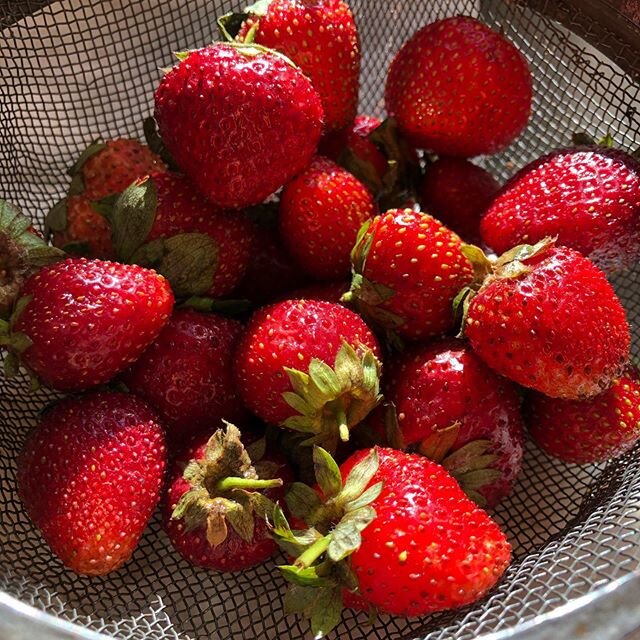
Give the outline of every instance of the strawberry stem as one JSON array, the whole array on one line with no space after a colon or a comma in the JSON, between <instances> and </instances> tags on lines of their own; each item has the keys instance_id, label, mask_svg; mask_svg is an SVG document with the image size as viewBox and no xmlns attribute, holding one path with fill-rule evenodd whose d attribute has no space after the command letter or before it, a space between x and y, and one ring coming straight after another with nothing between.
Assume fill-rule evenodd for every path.
<instances>
[{"instance_id":1,"label":"strawberry stem","mask_svg":"<svg viewBox=\"0 0 640 640\"><path fill-rule=\"evenodd\" d=\"M342 402L338 402L336 407L335 416L338 427L340 439L344 442L349 441L349 429L348 422L345 409Z\"/></svg>"},{"instance_id":2,"label":"strawberry stem","mask_svg":"<svg viewBox=\"0 0 640 640\"><path fill-rule=\"evenodd\" d=\"M227 477L218 481L215 486L215 491L221 494L234 489L254 490L265 489L278 487L283 485L283 481L279 478L273 479L255 479L236 477Z\"/></svg>"},{"instance_id":3,"label":"strawberry stem","mask_svg":"<svg viewBox=\"0 0 640 640\"><path fill-rule=\"evenodd\" d=\"M313 564L327 549L332 539L332 535L328 534L315 542L295 560L295 566L301 568L307 568Z\"/></svg>"}]
</instances>

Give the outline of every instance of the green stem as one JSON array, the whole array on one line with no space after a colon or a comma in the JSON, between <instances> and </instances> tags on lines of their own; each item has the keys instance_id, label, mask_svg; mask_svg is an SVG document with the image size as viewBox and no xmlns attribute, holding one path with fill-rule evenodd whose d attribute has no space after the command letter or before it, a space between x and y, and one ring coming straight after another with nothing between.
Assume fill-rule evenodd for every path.
<instances>
[{"instance_id":1,"label":"green stem","mask_svg":"<svg viewBox=\"0 0 640 640\"><path fill-rule=\"evenodd\" d=\"M340 301L344 303L349 303L353 301L353 297L354 297L353 293L350 289L342 295Z\"/></svg>"},{"instance_id":2,"label":"green stem","mask_svg":"<svg viewBox=\"0 0 640 640\"><path fill-rule=\"evenodd\" d=\"M280 478L266 480L235 477L227 477L218 481L215 486L216 493L223 493L235 489L253 490L266 489L282 486L283 482Z\"/></svg>"},{"instance_id":3,"label":"green stem","mask_svg":"<svg viewBox=\"0 0 640 640\"><path fill-rule=\"evenodd\" d=\"M335 413L335 418L338 425L339 434L340 438L343 442L347 442L349 439L349 429L347 421L346 413L344 407L340 401L337 402Z\"/></svg>"},{"instance_id":4,"label":"green stem","mask_svg":"<svg viewBox=\"0 0 640 640\"><path fill-rule=\"evenodd\" d=\"M314 543L296 559L295 566L302 568L306 568L312 565L327 549L332 539L332 535L328 534Z\"/></svg>"}]
</instances>

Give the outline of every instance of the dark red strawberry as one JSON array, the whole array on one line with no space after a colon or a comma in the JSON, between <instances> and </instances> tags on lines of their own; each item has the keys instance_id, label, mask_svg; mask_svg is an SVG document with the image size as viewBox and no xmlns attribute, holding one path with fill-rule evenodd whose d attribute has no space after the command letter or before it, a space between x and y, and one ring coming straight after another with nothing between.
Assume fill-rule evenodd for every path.
<instances>
[{"instance_id":1,"label":"dark red strawberry","mask_svg":"<svg viewBox=\"0 0 640 640\"><path fill-rule=\"evenodd\" d=\"M500 254L516 244L527 243L532 244L546 237L556 237L558 243L575 249L592 260L605 271L612 272L632 266L640 257L640 163L633 157L619 150L596 146L558 150L531 163L519 172L505 185L487 211L481 223L482 240Z\"/></svg>"},{"instance_id":2,"label":"dark red strawberry","mask_svg":"<svg viewBox=\"0 0 640 640\"><path fill-rule=\"evenodd\" d=\"M316 156L309 167L285 187L281 197L279 222L281 236L289 252L308 275L320 280L334 280L347 277L350 271L350 253L362 225L376 213L377 209L371 193L357 178L327 158Z\"/></svg>"},{"instance_id":3,"label":"dark red strawberry","mask_svg":"<svg viewBox=\"0 0 640 640\"><path fill-rule=\"evenodd\" d=\"M353 270L354 274L350 292L345 296L345 300L353 302L359 311L385 329L408 339L424 339L445 333L453 327L452 301L461 287L473 279L472 265L460 251L461 241L459 237L429 215L407 209L394 209L377 218L361 233L352 253Z\"/></svg>"},{"instance_id":4,"label":"dark red strawberry","mask_svg":"<svg viewBox=\"0 0 640 640\"><path fill-rule=\"evenodd\" d=\"M279 455L265 451L265 442L243 436L241 443L239 430L229 423L225 431L219 429L212 436L200 437L176 464L173 469L164 507L164 525L172 544L177 551L192 564L216 571L239 571L261 563L275 553L277 546L269 534L265 517L271 517L275 505L271 500L281 500L284 494L283 483L289 483L293 478L290 468Z\"/></svg>"},{"instance_id":5,"label":"dark red strawberry","mask_svg":"<svg viewBox=\"0 0 640 640\"><path fill-rule=\"evenodd\" d=\"M484 169L464 159L451 157L443 157L428 166L420 191L420 198L423 209L437 218L467 241L477 243L480 239L479 227L482 216L493 199L500 186L496 178Z\"/></svg>"},{"instance_id":6,"label":"dark red strawberry","mask_svg":"<svg viewBox=\"0 0 640 640\"><path fill-rule=\"evenodd\" d=\"M421 456L386 448L375 447L357 452L338 468L327 453L316 448L314 458L319 490L294 482L287 496L288 507L296 518L305 520L311 528L304 533L291 530L281 513L275 512L274 535L285 551L297 558L293 564L279 567L291 586L285 600L288 611L309 614L313 635L321 638L340 622L343 603L361 608L364 604L388 615L415 616L462 607L483 597L499 580L511 560L510 546L504 534L485 512L468 499L455 480L439 465Z\"/></svg>"},{"instance_id":7,"label":"dark red strawberry","mask_svg":"<svg viewBox=\"0 0 640 640\"><path fill-rule=\"evenodd\" d=\"M566 462L582 464L598 463L621 455L630 449L640 438L640 377L637 368L630 366L613 384L608 390L597 396L583 401L555 399L534 392L529 396L526 416L530 433L534 441L547 453Z\"/></svg>"},{"instance_id":8,"label":"dark red strawberry","mask_svg":"<svg viewBox=\"0 0 640 640\"><path fill-rule=\"evenodd\" d=\"M466 157L495 153L507 147L525 128L531 111L532 79L526 60L511 42L474 18L458 16L431 23L420 29L400 49L391 63L386 83L385 98L387 113L396 119L403 135L416 147L431 150L439 154Z\"/></svg>"},{"instance_id":9,"label":"dark red strawberry","mask_svg":"<svg viewBox=\"0 0 640 640\"><path fill-rule=\"evenodd\" d=\"M254 42L285 54L308 76L321 99L327 131L336 131L348 127L356 115L358 99L360 64L361 60L359 36L353 16L347 3L342 0L272 0L253 4L245 10L245 19L236 38L239 42ZM232 14L221 19L222 25L236 22L238 18Z\"/></svg>"},{"instance_id":10,"label":"dark red strawberry","mask_svg":"<svg viewBox=\"0 0 640 640\"><path fill-rule=\"evenodd\" d=\"M323 115L319 96L305 75L283 56L256 46L218 43L202 49L181 54L181 62L164 76L155 94L155 116L162 139L177 164L210 201L221 207L237 208L260 203L308 165L316 149L322 129Z\"/></svg>"},{"instance_id":11,"label":"dark red strawberry","mask_svg":"<svg viewBox=\"0 0 640 640\"><path fill-rule=\"evenodd\" d=\"M130 558L160 498L166 462L164 436L156 415L144 402L132 396L114 392L95 392L82 396L61 400L48 409L28 437L18 460L18 492L27 512L53 553L68 567L77 573L88 575L104 575L117 569Z\"/></svg>"},{"instance_id":12,"label":"dark red strawberry","mask_svg":"<svg viewBox=\"0 0 640 640\"><path fill-rule=\"evenodd\" d=\"M379 401L380 350L376 338L358 315L340 305L320 301L290 300L259 309L252 317L240 342L235 361L235 372L238 388L246 406L266 422L287 427L308 434L310 442L326 442L328 447L335 449L338 440L348 440L348 430L360 422Z\"/></svg>"},{"instance_id":13,"label":"dark red strawberry","mask_svg":"<svg viewBox=\"0 0 640 640\"><path fill-rule=\"evenodd\" d=\"M523 424L520 409L520 396L514 384L492 372L462 341L448 341L429 346L419 346L407 351L390 364L384 399L395 406L399 436L404 446L414 445L418 452L441 464L456 478L469 497L482 506L493 507L510 492L521 468L524 437Z\"/></svg>"},{"instance_id":14,"label":"dark red strawberry","mask_svg":"<svg viewBox=\"0 0 640 640\"><path fill-rule=\"evenodd\" d=\"M349 289L350 284L346 281L317 284L294 290L289 292L287 298L282 299L297 299L316 300L328 302L336 304L342 304L341 300L343 296Z\"/></svg>"},{"instance_id":15,"label":"dark red strawberry","mask_svg":"<svg viewBox=\"0 0 640 640\"><path fill-rule=\"evenodd\" d=\"M39 270L26 281L8 327L1 327L13 356L19 352L21 362L44 383L58 390L79 390L105 383L132 364L158 335L171 314L174 298L167 281L155 272L139 267L82 258L71 258Z\"/></svg>"},{"instance_id":16,"label":"dark red strawberry","mask_svg":"<svg viewBox=\"0 0 640 640\"><path fill-rule=\"evenodd\" d=\"M554 397L580 399L595 395L609 388L628 361L630 342L629 328L622 305L605 276L591 261L572 249L554 246L553 242L547 240L534 245L521 245L506 253L494 264L489 263L478 249L470 246L463 250L476 262L477 270L490 274L470 302L459 297L459 302L468 308L464 331L477 355L495 371L522 385Z\"/></svg>"}]
</instances>

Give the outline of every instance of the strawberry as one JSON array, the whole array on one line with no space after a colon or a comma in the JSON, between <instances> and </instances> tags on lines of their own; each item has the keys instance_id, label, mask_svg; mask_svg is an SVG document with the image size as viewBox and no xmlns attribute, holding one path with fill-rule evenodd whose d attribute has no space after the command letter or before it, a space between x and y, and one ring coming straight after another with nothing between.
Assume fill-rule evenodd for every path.
<instances>
[{"instance_id":1,"label":"strawberry","mask_svg":"<svg viewBox=\"0 0 640 640\"><path fill-rule=\"evenodd\" d=\"M335 304L342 304L341 300L344 295L349 289L349 283L345 281L338 281L340 282L324 283L312 285L288 292L288 297L282 299L297 299L316 300L334 303Z\"/></svg>"},{"instance_id":2,"label":"strawberry","mask_svg":"<svg viewBox=\"0 0 640 640\"><path fill-rule=\"evenodd\" d=\"M589 260L572 249L554 246L553 241L546 240L534 245L522 245L504 254L495 264L489 263L480 250L470 245L463 249L474 261L478 272L489 274L473 298L471 289L461 293L457 302L467 309L464 331L477 355L495 371L522 385L553 397L579 399L595 395L607 389L621 372L629 357L630 335L624 309L604 274Z\"/></svg>"},{"instance_id":3,"label":"strawberry","mask_svg":"<svg viewBox=\"0 0 640 640\"><path fill-rule=\"evenodd\" d=\"M375 219L361 233L351 255L354 274L350 292L343 299L354 303L359 311L389 332L394 332L407 339L426 339L449 331L453 325L452 302L459 289L473 279L471 263L460 253L461 239L429 215L407 209L394 209Z\"/></svg>"},{"instance_id":4,"label":"strawberry","mask_svg":"<svg viewBox=\"0 0 640 640\"><path fill-rule=\"evenodd\" d=\"M321 99L325 118L325 126L328 131L337 131L348 127L355 118L358 101L360 65L361 61L359 36L353 16L347 3L342 0L272 0L253 4L240 16L229 14L220 20L223 27L239 24L239 18L245 18L237 34L229 33L229 37L236 34L236 41L258 44L280 52L288 57L308 76Z\"/></svg>"},{"instance_id":5,"label":"strawberry","mask_svg":"<svg viewBox=\"0 0 640 640\"><path fill-rule=\"evenodd\" d=\"M280 234L289 252L308 275L320 280L334 280L347 277L350 271L350 253L361 226L377 212L375 203L369 190L354 176L327 158L316 156L307 169L284 187L280 205Z\"/></svg>"},{"instance_id":6,"label":"strawberry","mask_svg":"<svg viewBox=\"0 0 640 640\"><path fill-rule=\"evenodd\" d=\"M479 227L482 216L493 199L500 186L495 177L484 169L466 160L452 157L441 157L428 167L420 189L420 199L423 209L430 213L469 242L479 242L480 236Z\"/></svg>"},{"instance_id":7,"label":"strawberry","mask_svg":"<svg viewBox=\"0 0 640 640\"><path fill-rule=\"evenodd\" d=\"M134 266L82 258L70 258L41 269L26 280L9 324L0 328L13 359L19 352L21 362L44 383L58 390L79 390L105 383L134 362L158 335L169 317L173 304L173 295L167 281L153 271Z\"/></svg>"},{"instance_id":8,"label":"strawberry","mask_svg":"<svg viewBox=\"0 0 640 640\"><path fill-rule=\"evenodd\" d=\"M439 154L466 157L495 153L507 147L525 128L531 111L532 79L526 60L513 44L503 36L471 17L458 16L431 23L421 28L401 47L390 65L385 88L385 101L387 112L396 119L401 131L410 143L419 148L429 149Z\"/></svg>"},{"instance_id":9,"label":"strawberry","mask_svg":"<svg viewBox=\"0 0 640 640\"><path fill-rule=\"evenodd\" d=\"M42 416L37 426L28 436L18 460L18 492L27 512L53 553L70 569L83 575L104 575L117 569L130 558L159 500L166 463L166 455L163 431L154 412L142 401L132 396L114 392L94 392L83 396L64 399L51 406Z\"/></svg>"},{"instance_id":10,"label":"strawberry","mask_svg":"<svg viewBox=\"0 0 640 640\"><path fill-rule=\"evenodd\" d=\"M284 493L283 484L293 480L290 468L279 455L265 451L264 439L255 441L242 435L234 425L228 424L226 430L218 429L213 435L199 438L173 469L164 507L164 525L173 547L192 564L216 571L239 571L261 563L275 553L277 546L270 536L264 516L270 516L275 506L272 501L281 499Z\"/></svg>"},{"instance_id":11,"label":"strawberry","mask_svg":"<svg viewBox=\"0 0 640 640\"><path fill-rule=\"evenodd\" d=\"M133 365L120 377L128 389L146 400L158 410L167 429L169 439L172 444L184 443L189 437L224 419L235 420L242 418L244 412L235 388L231 368L234 350L243 326L237 321L215 314L205 314L189 309L180 309L175 311L156 339Z\"/></svg>"},{"instance_id":12,"label":"strawberry","mask_svg":"<svg viewBox=\"0 0 640 640\"><path fill-rule=\"evenodd\" d=\"M155 117L164 143L180 168L212 203L225 208L237 208L260 203L308 165L316 149L322 129L323 116L320 98L308 79L284 56L257 46L218 43L196 51L180 54L181 62L164 76L155 94Z\"/></svg>"},{"instance_id":13,"label":"strawberry","mask_svg":"<svg viewBox=\"0 0 640 640\"><path fill-rule=\"evenodd\" d=\"M510 492L521 468L524 437L523 425L520 409L520 396L514 384L492 372L463 342L445 341L434 345L413 347L390 363L384 398L396 408L398 435L405 446L414 445L420 453L441 464L453 475L468 495L481 506L493 507Z\"/></svg>"},{"instance_id":14,"label":"strawberry","mask_svg":"<svg viewBox=\"0 0 640 640\"><path fill-rule=\"evenodd\" d=\"M339 440L347 441L349 429L362 420L379 401L380 349L374 335L359 316L342 306L323 301L289 300L260 309L252 317L239 344L235 360L235 374L238 388L246 406L263 420L309 434L309 442L324 442L334 450Z\"/></svg>"},{"instance_id":15,"label":"strawberry","mask_svg":"<svg viewBox=\"0 0 640 640\"><path fill-rule=\"evenodd\" d=\"M594 146L559 150L536 160L522 169L505 185L487 211L481 223L482 240L496 252L503 252L516 244L537 242L546 237L557 237L558 243L580 251L608 273L632 266L640 257L640 163L633 157L620 150Z\"/></svg>"},{"instance_id":16,"label":"strawberry","mask_svg":"<svg viewBox=\"0 0 640 640\"><path fill-rule=\"evenodd\" d=\"M131 262L155 268L169 280L176 296L207 295L217 297L230 293L240 282L249 265L254 237L254 227L243 212L219 210L195 191L188 179L178 173L155 173L138 180L125 190L114 206L111 216L116 255L120 261Z\"/></svg>"},{"instance_id":17,"label":"strawberry","mask_svg":"<svg viewBox=\"0 0 640 640\"><path fill-rule=\"evenodd\" d=\"M533 392L528 398L526 415L530 433L534 441L547 453L566 462L581 464L599 463L621 455L630 449L640 438L640 376L637 368L629 366L607 391L587 400L567 400L552 398Z\"/></svg>"},{"instance_id":18,"label":"strawberry","mask_svg":"<svg viewBox=\"0 0 640 640\"><path fill-rule=\"evenodd\" d=\"M339 467L326 452L316 447L313 453L319 487L316 491L300 483L293 483L287 495L287 503L294 517L305 521L310 528L306 532L292 531L281 512L274 513L274 535L285 551L297 557L293 564L279 567L291 586L284 601L287 611L310 614L313 635L320 638L339 623L343 605L375 607L382 614L416 616L462 607L483 597L499 580L510 561L510 546L504 534L488 515L468 498L444 468L422 456L380 447L358 451Z\"/></svg>"}]
</instances>

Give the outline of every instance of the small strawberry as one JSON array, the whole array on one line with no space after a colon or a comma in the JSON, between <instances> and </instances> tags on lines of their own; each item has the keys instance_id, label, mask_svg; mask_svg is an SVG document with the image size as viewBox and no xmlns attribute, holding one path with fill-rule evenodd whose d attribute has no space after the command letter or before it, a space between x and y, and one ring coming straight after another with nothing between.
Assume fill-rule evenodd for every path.
<instances>
[{"instance_id":1,"label":"small strawberry","mask_svg":"<svg viewBox=\"0 0 640 640\"><path fill-rule=\"evenodd\" d=\"M238 420L245 414L236 391L231 370L234 350L243 326L237 321L215 314L205 314L189 309L180 309L175 311L156 339L133 365L120 377L128 389L146 400L159 411L171 443L177 445L185 442L190 436L218 423L223 419Z\"/></svg>"},{"instance_id":2,"label":"small strawberry","mask_svg":"<svg viewBox=\"0 0 640 640\"><path fill-rule=\"evenodd\" d=\"M173 547L192 564L216 571L239 571L261 563L275 553L277 546L269 534L265 517L271 517L275 506L272 500L282 499L284 493L283 483L289 483L293 478L290 468L279 455L265 452L265 440L253 441L243 435L244 447L239 429L228 423L226 430L218 429L212 436L200 437L173 469L164 507L164 525Z\"/></svg>"},{"instance_id":3,"label":"small strawberry","mask_svg":"<svg viewBox=\"0 0 640 640\"><path fill-rule=\"evenodd\" d=\"M289 58L308 76L321 99L327 131L338 131L349 126L356 115L359 87L359 78L361 58L358 31L349 6L342 0L270 0L266 2L257 2L246 8L241 16L229 14L219 20L224 29L240 23L240 18L245 18L237 34L226 32L230 36L235 35L237 41L258 44L280 52Z\"/></svg>"},{"instance_id":4,"label":"small strawberry","mask_svg":"<svg viewBox=\"0 0 640 640\"><path fill-rule=\"evenodd\" d=\"M274 536L285 551L296 558L294 564L279 567L291 585L285 599L285 610L310 615L313 635L321 638L339 623L343 606L373 607L383 614L417 616L462 607L483 597L499 580L510 561L510 546L504 534L485 512L469 500L452 477L439 465L421 456L379 447L358 451L339 467L326 452L316 447L313 453L319 487L316 491L300 483L293 483L287 495L287 505L294 516L305 521L310 528L303 532L291 530L282 513L277 510L274 515Z\"/></svg>"},{"instance_id":5,"label":"small strawberry","mask_svg":"<svg viewBox=\"0 0 640 640\"><path fill-rule=\"evenodd\" d=\"M105 383L133 363L159 334L171 313L174 299L167 281L153 271L134 266L82 258L71 258L39 270L24 283L9 325L0 328L13 360L19 352L21 362L44 383L58 390L79 390Z\"/></svg>"},{"instance_id":6,"label":"small strawberry","mask_svg":"<svg viewBox=\"0 0 640 640\"><path fill-rule=\"evenodd\" d=\"M238 388L246 406L263 420L309 434L309 442L324 442L334 450L339 440L347 441L349 429L359 423L379 401L380 350L374 335L359 316L340 305L320 301L290 300L259 309L252 317L240 342L235 358L235 374Z\"/></svg>"},{"instance_id":7,"label":"small strawberry","mask_svg":"<svg viewBox=\"0 0 640 640\"><path fill-rule=\"evenodd\" d=\"M523 168L505 185L487 211L481 223L482 240L496 252L504 252L512 246L523 243L533 244L547 237L556 237L559 244L573 248L591 259L606 272L613 272L632 266L640 257L640 162L623 151L595 146L559 150L536 160Z\"/></svg>"},{"instance_id":8,"label":"small strawberry","mask_svg":"<svg viewBox=\"0 0 640 640\"><path fill-rule=\"evenodd\" d=\"M206 295L217 297L230 293L240 282L246 271L250 260L254 238L254 227L243 212L219 210L198 193L184 176L174 173L155 173L138 180L125 190L116 203L110 215L113 228L113 238L116 255L120 261L131 262L154 268L168 279L177 297Z\"/></svg>"},{"instance_id":9,"label":"small strawberry","mask_svg":"<svg viewBox=\"0 0 640 640\"><path fill-rule=\"evenodd\" d=\"M117 569L130 558L159 500L166 463L166 455L163 431L154 412L142 401L132 396L114 392L95 392L83 396L64 399L51 406L43 415L35 429L29 434L18 460L18 492L27 512L53 553L68 567L77 573L87 575L104 575Z\"/></svg>"},{"instance_id":10,"label":"small strawberry","mask_svg":"<svg viewBox=\"0 0 640 640\"><path fill-rule=\"evenodd\" d=\"M385 399L396 408L398 434L404 446L414 445L420 453L441 464L453 475L467 494L481 506L493 507L510 492L521 468L524 437L523 424L520 409L520 396L514 384L492 372L462 341L446 341L429 346L419 346L405 352L389 365L389 373L385 390Z\"/></svg>"},{"instance_id":11,"label":"small strawberry","mask_svg":"<svg viewBox=\"0 0 640 640\"><path fill-rule=\"evenodd\" d=\"M378 211L370 192L357 178L327 158L316 156L307 169L285 186L281 197L279 222L281 236L289 252L308 275L320 280L335 280L348 277L350 269L350 253L361 226Z\"/></svg>"},{"instance_id":12,"label":"small strawberry","mask_svg":"<svg viewBox=\"0 0 640 640\"><path fill-rule=\"evenodd\" d=\"M451 157L442 157L429 165L420 189L420 199L423 209L437 218L467 241L477 243L480 238L479 226L482 216L493 199L500 186L495 177L484 169L464 159Z\"/></svg>"},{"instance_id":13,"label":"small strawberry","mask_svg":"<svg viewBox=\"0 0 640 640\"><path fill-rule=\"evenodd\" d=\"M453 327L452 301L461 287L472 280L473 274L471 264L460 252L460 238L429 215L407 209L394 209L373 220L360 234L352 253L353 275L351 290L344 299L355 304L359 311L385 329L408 339L424 339L445 333Z\"/></svg>"},{"instance_id":14,"label":"small strawberry","mask_svg":"<svg viewBox=\"0 0 640 640\"><path fill-rule=\"evenodd\" d=\"M322 129L323 116L320 98L308 79L285 56L254 45L239 45L218 43L196 51L180 54L181 62L164 76L155 94L155 116L162 139L177 164L211 202L221 207L238 208L260 203L308 165L316 149Z\"/></svg>"},{"instance_id":15,"label":"small strawberry","mask_svg":"<svg viewBox=\"0 0 640 640\"><path fill-rule=\"evenodd\" d=\"M387 112L396 119L401 131L408 141L417 147L431 150L439 154L466 157L495 153L507 147L525 128L531 111L532 79L526 60L513 44L503 36L472 17L456 16L428 24L415 33L400 49L391 63L386 83L385 100Z\"/></svg>"},{"instance_id":16,"label":"small strawberry","mask_svg":"<svg viewBox=\"0 0 640 640\"><path fill-rule=\"evenodd\" d=\"M637 368L629 366L608 390L595 397L581 401L550 398L536 392L529 395L526 415L530 433L534 441L547 453L566 462L581 464L599 463L621 455L630 449L640 438L640 376Z\"/></svg>"},{"instance_id":17,"label":"small strawberry","mask_svg":"<svg viewBox=\"0 0 640 640\"><path fill-rule=\"evenodd\" d=\"M480 250L469 245L463 249L475 263L478 273L488 274L475 296L471 290L463 291L456 302L467 309L464 331L477 355L495 371L526 387L534 389L552 397L580 399L595 395L609 388L628 361L630 344L629 328L622 305L605 276L591 261L572 249L554 246L553 241L546 240L534 245L521 245L504 254L493 264L486 259Z\"/></svg>"}]
</instances>

